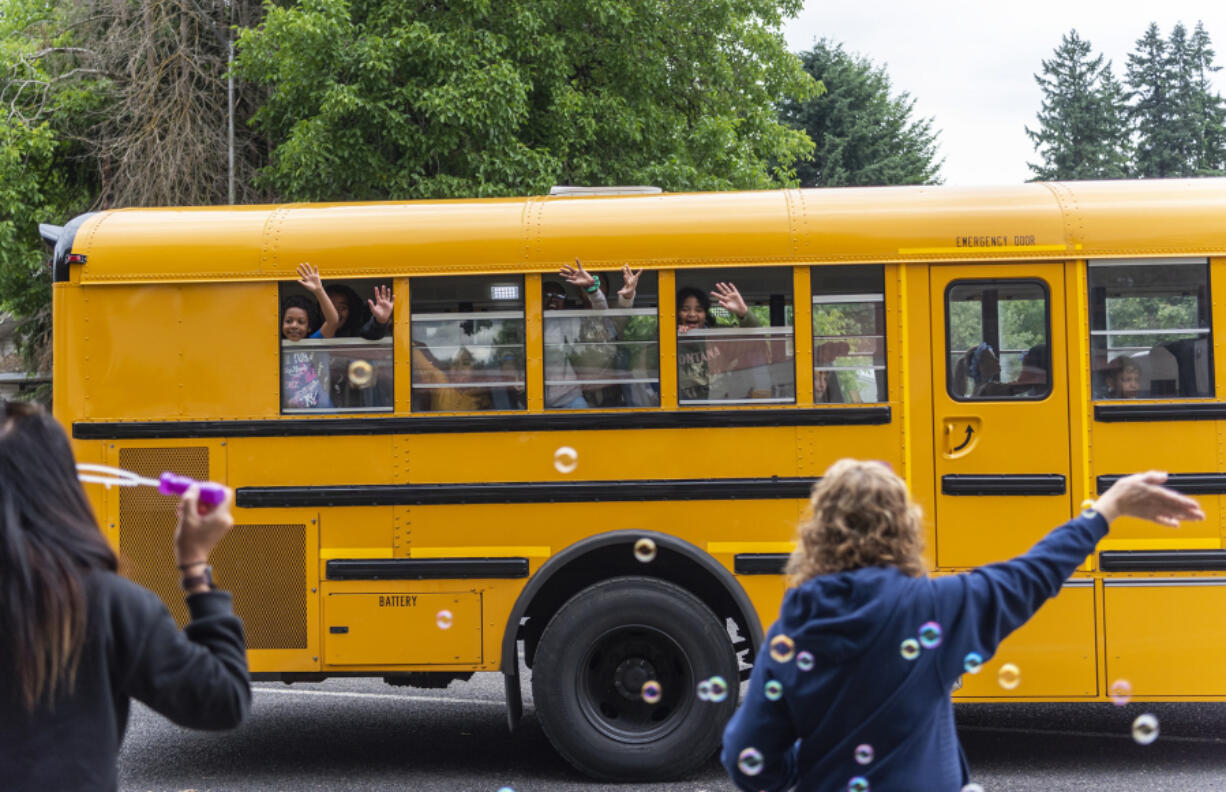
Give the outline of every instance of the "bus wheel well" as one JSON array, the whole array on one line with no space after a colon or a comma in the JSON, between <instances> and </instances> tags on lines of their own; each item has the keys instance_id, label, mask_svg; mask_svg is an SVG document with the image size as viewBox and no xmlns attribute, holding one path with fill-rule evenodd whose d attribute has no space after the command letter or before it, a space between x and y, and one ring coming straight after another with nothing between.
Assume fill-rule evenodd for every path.
<instances>
[{"instance_id":1,"label":"bus wheel well","mask_svg":"<svg viewBox=\"0 0 1226 792\"><path fill-rule=\"evenodd\" d=\"M576 558L550 577L532 599L519 625L518 640L523 640L525 662L530 669L533 665L538 642L546 626L563 604L589 586L608 579L627 576L651 577L670 582L692 593L705 603L725 625L730 619L735 625L737 635L733 647L738 654L757 643L749 627L751 622L727 587L715 575L691 558L680 552L660 546L654 560L644 563L635 559L631 543L598 547ZM751 655L742 659L752 663Z\"/></svg>"}]
</instances>

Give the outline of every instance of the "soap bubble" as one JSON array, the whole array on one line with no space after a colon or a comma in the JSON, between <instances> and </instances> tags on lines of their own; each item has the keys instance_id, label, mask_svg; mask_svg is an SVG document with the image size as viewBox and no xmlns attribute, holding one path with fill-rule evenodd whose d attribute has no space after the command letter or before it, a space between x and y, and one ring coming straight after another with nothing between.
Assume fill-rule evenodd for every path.
<instances>
[{"instance_id":1,"label":"soap bubble","mask_svg":"<svg viewBox=\"0 0 1226 792\"><path fill-rule=\"evenodd\" d=\"M649 680L642 685L641 694L643 700L649 704L655 704L660 701L662 694L661 686L656 680Z\"/></svg>"},{"instance_id":2,"label":"soap bubble","mask_svg":"<svg viewBox=\"0 0 1226 792\"><path fill-rule=\"evenodd\" d=\"M1001 687L1007 690L1013 690L1019 686L1021 679L1020 669L1014 663L1007 663L1002 665L998 672L998 682Z\"/></svg>"},{"instance_id":3,"label":"soap bubble","mask_svg":"<svg viewBox=\"0 0 1226 792\"><path fill-rule=\"evenodd\" d=\"M1157 719L1153 714L1146 713L1137 717L1132 724L1132 736L1135 742L1141 745L1148 745L1154 742L1159 736L1159 724Z\"/></svg>"},{"instance_id":4,"label":"soap bubble","mask_svg":"<svg viewBox=\"0 0 1226 792\"><path fill-rule=\"evenodd\" d=\"M918 641L912 638L908 638L901 643L900 650L902 657L909 661L915 660L920 655L920 647Z\"/></svg>"},{"instance_id":5,"label":"soap bubble","mask_svg":"<svg viewBox=\"0 0 1226 792\"><path fill-rule=\"evenodd\" d=\"M554 467L559 473L566 474L570 474L576 470L578 463L578 455L576 450L568 446L563 446L555 450L554 457Z\"/></svg>"},{"instance_id":6,"label":"soap bubble","mask_svg":"<svg viewBox=\"0 0 1226 792\"><path fill-rule=\"evenodd\" d=\"M752 747L747 747L739 754L738 761L738 767L742 773L748 776L755 776L761 773L764 767L764 759L760 751Z\"/></svg>"},{"instance_id":7,"label":"soap bubble","mask_svg":"<svg viewBox=\"0 0 1226 792\"><path fill-rule=\"evenodd\" d=\"M1132 693L1131 685L1127 680L1119 679L1112 683L1109 692L1115 706L1124 706L1130 701Z\"/></svg>"},{"instance_id":8,"label":"soap bubble","mask_svg":"<svg viewBox=\"0 0 1226 792\"><path fill-rule=\"evenodd\" d=\"M711 694L710 685L710 680L702 680L697 686L697 695L700 700L709 702Z\"/></svg>"},{"instance_id":9,"label":"soap bubble","mask_svg":"<svg viewBox=\"0 0 1226 792\"><path fill-rule=\"evenodd\" d=\"M794 641L787 635L780 634L774 637L770 643L770 653L773 660L780 663L786 663L793 659L795 647Z\"/></svg>"},{"instance_id":10,"label":"soap bubble","mask_svg":"<svg viewBox=\"0 0 1226 792\"><path fill-rule=\"evenodd\" d=\"M657 554L657 548L656 544L652 539L644 537L637 540L634 546L634 555L637 560L642 563L649 563L655 559Z\"/></svg>"},{"instance_id":11,"label":"soap bubble","mask_svg":"<svg viewBox=\"0 0 1226 792\"><path fill-rule=\"evenodd\" d=\"M856 747L854 753L855 761L859 764L866 765L872 762L874 757L874 750L870 744L861 744Z\"/></svg>"},{"instance_id":12,"label":"soap bubble","mask_svg":"<svg viewBox=\"0 0 1226 792\"><path fill-rule=\"evenodd\" d=\"M712 676L707 682L709 694L709 701L716 703L722 702L727 699L728 689L728 685L722 676Z\"/></svg>"},{"instance_id":13,"label":"soap bubble","mask_svg":"<svg viewBox=\"0 0 1226 792\"><path fill-rule=\"evenodd\" d=\"M967 785L962 788L961 792L984 792L984 788L980 784L976 783L972 783Z\"/></svg>"},{"instance_id":14,"label":"soap bubble","mask_svg":"<svg viewBox=\"0 0 1226 792\"><path fill-rule=\"evenodd\" d=\"M940 624L934 621L929 621L922 625L919 630L919 640L924 649L935 649L940 645L942 638L942 630Z\"/></svg>"},{"instance_id":15,"label":"soap bubble","mask_svg":"<svg viewBox=\"0 0 1226 792\"><path fill-rule=\"evenodd\" d=\"M976 652L969 652L964 659L963 667L966 673L977 674L982 670L983 662L983 656Z\"/></svg>"},{"instance_id":16,"label":"soap bubble","mask_svg":"<svg viewBox=\"0 0 1226 792\"><path fill-rule=\"evenodd\" d=\"M436 616L436 623L439 629L448 629L452 626L453 620L453 614L448 610L445 609L438 612Z\"/></svg>"},{"instance_id":17,"label":"soap bubble","mask_svg":"<svg viewBox=\"0 0 1226 792\"><path fill-rule=\"evenodd\" d=\"M499 789L498 792L514 792L513 788L508 786L504 786Z\"/></svg>"},{"instance_id":18,"label":"soap bubble","mask_svg":"<svg viewBox=\"0 0 1226 792\"><path fill-rule=\"evenodd\" d=\"M807 651L801 651L796 656L796 663L798 668L802 671L811 671L814 667L815 663L813 655Z\"/></svg>"},{"instance_id":19,"label":"soap bubble","mask_svg":"<svg viewBox=\"0 0 1226 792\"><path fill-rule=\"evenodd\" d=\"M764 689L766 698L771 701L778 701L783 696L783 685L777 680L770 680L765 684Z\"/></svg>"},{"instance_id":20,"label":"soap bubble","mask_svg":"<svg viewBox=\"0 0 1226 792\"><path fill-rule=\"evenodd\" d=\"M848 784L848 792L868 792L870 785L866 778L858 776L851 779Z\"/></svg>"}]
</instances>

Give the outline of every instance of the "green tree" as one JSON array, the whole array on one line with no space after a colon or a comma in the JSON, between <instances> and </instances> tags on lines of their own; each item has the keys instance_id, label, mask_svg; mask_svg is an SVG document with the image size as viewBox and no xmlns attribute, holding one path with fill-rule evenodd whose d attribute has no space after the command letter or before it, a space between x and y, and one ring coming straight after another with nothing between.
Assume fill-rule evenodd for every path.
<instances>
[{"instance_id":1,"label":"green tree","mask_svg":"<svg viewBox=\"0 0 1226 792\"><path fill-rule=\"evenodd\" d=\"M813 149L805 134L780 124L772 109L785 99L812 96L817 85L785 49L779 29L783 19L800 11L801 0L712 0L666 3L655 0L539 0L533 3L474 0L426 5L358 0L307 0L287 7L268 5L264 22L240 35L238 69L244 78L269 88L267 100L256 113L254 122L274 143L259 183L290 200L439 197L540 193L553 184L653 183L670 190L770 187L793 179L792 163Z\"/></svg>"},{"instance_id":2,"label":"green tree","mask_svg":"<svg viewBox=\"0 0 1226 792\"><path fill-rule=\"evenodd\" d=\"M1213 86L1212 74L1222 69L1214 63L1215 54L1209 36L1202 23L1198 22L1188 43L1184 58L1185 67L1188 73L1188 93L1185 110L1193 129L1193 148L1188 166L1194 175L1222 175L1226 170L1226 102Z\"/></svg>"},{"instance_id":3,"label":"green tree","mask_svg":"<svg viewBox=\"0 0 1226 792\"><path fill-rule=\"evenodd\" d=\"M937 157L937 138L932 119L913 119L914 101L905 91L893 96L886 68L877 66L865 58L845 52L841 45L822 39L810 50L800 54L805 70L826 89L807 99L786 101L781 108L781 119L792 127L806 131L816 146L814 160L796 165L801 187L854 185L937 184L942 160Z\"/></svg>"},{"instance_id":4,"label":"green tree","mask_svg":"<svg viewBox=\"0 0 1226 792\"><path fill-rule=\"evenodd\" d=\"M1063 36L1051 59L1042 61L1042 74L1036 74L1035 79L1044 94L1036 129L1024 128L1043 161L1028 164L1037 180L1079 180L1123 177L1127 174L1129 127L1123 100L1123 90L1112 74L1110 62L1105 63L1102 54L1092 55L1090 41L1081 38L1075 29Z\"/></svg>"}]
</instances>

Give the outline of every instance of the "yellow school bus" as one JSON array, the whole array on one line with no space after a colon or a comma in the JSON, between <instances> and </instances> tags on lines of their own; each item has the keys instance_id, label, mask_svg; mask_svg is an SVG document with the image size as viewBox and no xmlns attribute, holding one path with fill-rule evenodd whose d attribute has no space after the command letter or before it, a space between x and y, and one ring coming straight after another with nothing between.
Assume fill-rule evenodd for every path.
<instances>
[{"instance_id":1,"label":"yellow school bus","mask_svg":"<svg viewBox=\"0 0 1226 792\"><path fill-rule=\"evenodd\" d=\"M380 676L392 684L440 687L481 670L504 674L511 727L522 718L523 667L530 668L536 716L558 751L579 769L604 778L659 778L684 774L709 758L786 586L781 571L811 484L840 456L882 459L904 477L925 512L927 556L936 575L1015 556L1123 474L1153 467L1169 470L1174 488L1198 497L1209 519L1174 531L1124 518L1052 601L955 693L961 701L1104 701L1123 679L1137 700L1226 700L1226 665L1217 661L1226 630L1226 531L1218 496L1226 492L1226 384L1215 365L1226 311L1212 307L1226 288L1226 179L1032 184L998 188L899 187L700 194L542 196L515 199L112 210L43 230L54 246L54 411L72 434L80 460L156 476L166 470L235 487L237 526L214 553L215 576L246 624L254 677L306 683L332 676ZM179 619L186 617L170 552L174 502L152 490L90 487L99 521L136 580L156 590ZM283 338L282 319L295 311L319 327L319 303L297 280L300 262L311 262L345 315L334 337ZM1009 662L1022 673L1003 687L996 671Z\"/></svg>"}]
</instances>

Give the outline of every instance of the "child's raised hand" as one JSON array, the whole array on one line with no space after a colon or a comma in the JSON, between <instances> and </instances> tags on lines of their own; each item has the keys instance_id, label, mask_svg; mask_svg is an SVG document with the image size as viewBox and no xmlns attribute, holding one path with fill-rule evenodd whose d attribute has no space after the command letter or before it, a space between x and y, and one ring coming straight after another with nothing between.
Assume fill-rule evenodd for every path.
<instances>
[{"instance_id":1,"label":"child's raised hand","mask_svg":"<svg viewBox=\"0 0 1226 792\"><path fill-rule=\"evenodd\" d=\"M299 283L312 292L317 294L323 291L322 280L317 268L312 265L308 262L302 262L297 266L297 270L299 277Z\"/></svg>"},{"instance_id":2,"label":"child's raised hand","mask_svg":"<svg viewBox=\"0 0 1226 792\"><path fill-rule=\"evenodd\" d=\"M637 272L633 272L628 264L623 264L623 287L617 292L620 297L626 300L633 300L636 295L637 283L643 271L641 267Z\"/></svg>"},{"instance_id":3,"label":"child's raised hand","mask_svg":"<svg viewBox=\"0 0 1226 792\"><path fill-rule=\"evenodd\" d=\"M392 295L390 287L384 286L376 286L374 292L374 300L368 300L368 304L372 315L379 324L387 324L390 319L393 309L393 304Z\"/></svg>"},{"instance_id":4,"label":"child's raised hand","mask_svg":"<svg viewBox=\"0 0 1226 792\"><path fill-rule=\"evenodd\" d=\"M748 307L740 293L732 282L719 282L711 293L712 297L725 309L734 314L739 318L744 318L748 311Z\"/></svg>"},{"instance_id":5,"label":"child's raised hand","mask_svg":"<svg viewBox=\"0 0 1226 792\"><path fill-rule=\"evenodd\" d=\"M575 268L568 265L563 265L559 271L559 275L564 278L567 282L581 289L586 289L591 287L595 282L594 277L585 271L579 259L575 258Z\"/></svg>"}]
</instances>

